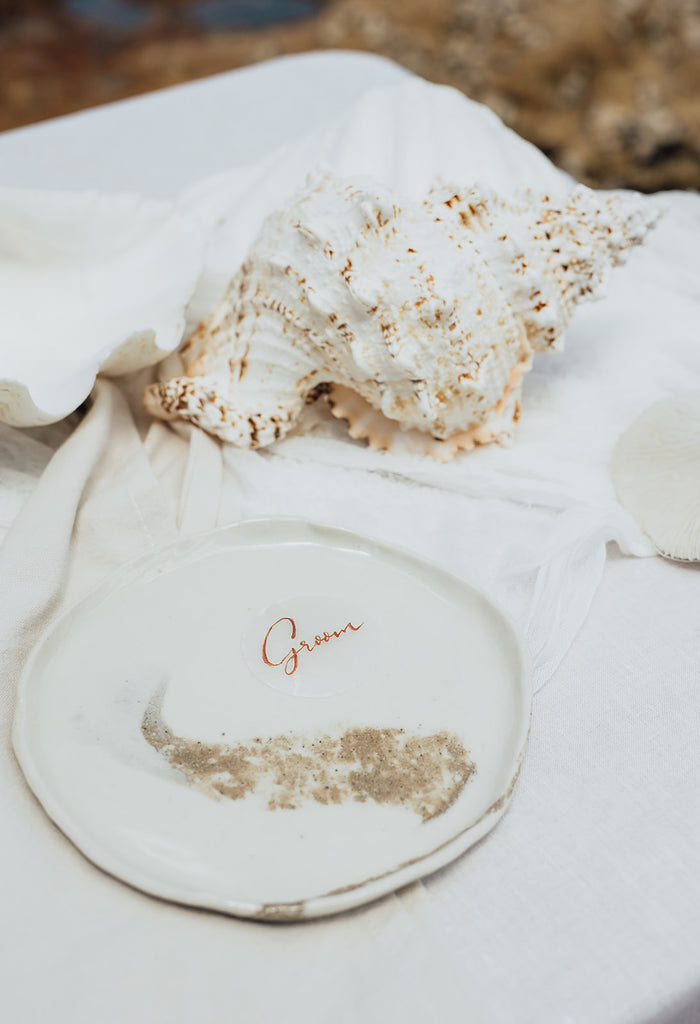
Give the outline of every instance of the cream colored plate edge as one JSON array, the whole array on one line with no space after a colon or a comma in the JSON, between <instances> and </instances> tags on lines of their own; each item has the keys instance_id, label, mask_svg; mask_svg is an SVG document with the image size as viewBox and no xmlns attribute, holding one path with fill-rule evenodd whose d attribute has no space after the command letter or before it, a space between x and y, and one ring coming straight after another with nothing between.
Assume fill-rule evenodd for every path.
<instances>
[{"instance_id":1,"label":"cream colored plate edge","mask_svg":"<svg viewBox=\"0 0 700 1024\"><path fill-rule=\"evenodd\" d=\"M33 652L20 679L13 731L14 748L28 783L50 817L88 859L101 868L144 892L169 900L251 918L282 921L324 916L369 902L449 863L488 833L503 815L512 797L528 737L532 696L529 659L519 636L506 616L475 588L412 554L339 529L291 519L249 520L199 537L177 541L122 568L54 624ZM54 772L42 764L46 743L39 739L41 672L52 643L76 621L79 630L82 618L101 606L117 593L159 573L206 557L206 550L241 551L258 547L269 549L279 545L305 544L320 549L321 560L334 552L352 551L364 554L382 573L386 564L406 570L425 591L427 602L441 587L450 593L461 592L465 601L477 602L508 636L517 660L517 678L511 680L519 704L509 730L512 734L498 766L499 790L478 812L460 810L461 795L445 815L435 843L428 849L417 849L412 839L406 843L406 855L374 874L366 874L343 885L303 892L293 899L246 898L219 885L196 888L162 878L151 862L139 864L116 843L91 830L90 808L76 815ZM347 807L361 824L366 805ZM410 835L428 835L420 830L438 827L425 820ZM426 685L423 680L414 681L414 690ZM310 813L303 811L281 812L290 815ZM321 706L317 700L307 706Z\"/></svg>"}]
</instances>

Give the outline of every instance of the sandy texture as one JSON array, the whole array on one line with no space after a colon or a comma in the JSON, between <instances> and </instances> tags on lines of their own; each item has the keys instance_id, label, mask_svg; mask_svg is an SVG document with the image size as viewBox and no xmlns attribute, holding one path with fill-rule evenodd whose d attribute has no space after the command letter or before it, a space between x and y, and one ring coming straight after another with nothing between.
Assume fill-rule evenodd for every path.
<instances>
[{"instance_id":1,"label":"sandy texture","mask_svg":"<svg viewBox=\"0 0 700 1024\"><path fill-rule=\"evenodd\" d=\"M162 718L163 693L157 693L144 714L141 733L150 745L193 786L214 799L240 800L257 791L263 794L268 810L294 810L311 801L323 805L370 801L411 810L425 822L444 813L454 802L477 769L458 737L444 730L427 736L406 735L403 729L374 727L349 727L339 735L303 735L288 733L231 744L205 742L174 735Z\"/></svg>"}]
</instances>

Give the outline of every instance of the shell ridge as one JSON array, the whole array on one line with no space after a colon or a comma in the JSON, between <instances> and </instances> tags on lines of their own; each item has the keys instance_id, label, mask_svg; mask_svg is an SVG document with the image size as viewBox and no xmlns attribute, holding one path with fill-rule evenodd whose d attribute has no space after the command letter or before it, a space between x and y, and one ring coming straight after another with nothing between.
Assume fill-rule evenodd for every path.
<instances>
[{"instance_id":1,"label":"shell ridge","mask_svg":"<svg viewBox=\"0 0 700 1024\"><path fill-rule=\"evenodd\" d=\"M184 347L185 376L146 390L146 405L156 416L188 418L224 440L255 448L283 436L298 420L306 403L328 385L333 414L348 421L350 434L377 446L390 446L396 434L424 436L428 449L448 453L511 437L520 412L522 382L535 353L560 347L573 310L581 302L599 296L609 273L643 237L658 217L654 210L627 197L603 196L581 186L560 200L526 194L511 201L480 185L436 187L420 200L409 200L368 179L343 180L327 174L314 177L289 207L270 216L223 299Z\"/></svg>"}]
</instances>

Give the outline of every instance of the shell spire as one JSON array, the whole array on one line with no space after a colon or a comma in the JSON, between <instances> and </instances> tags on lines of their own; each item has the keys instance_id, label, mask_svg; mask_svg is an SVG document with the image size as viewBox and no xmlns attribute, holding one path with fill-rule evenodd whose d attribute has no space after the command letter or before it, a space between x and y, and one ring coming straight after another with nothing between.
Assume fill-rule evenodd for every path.
<instances>
[{"instance_id":1,"label":"shell spire","mask_svg":"<svg viewBox=\"0 0 700 1024\"><path fill-rule=\"evenodd\" d=\"M522 378L531 366L532 353L560 346L575 304L598 295L608 272L639 242L658 215L656 208L579 188L561 202L528 196L515 203L481 188L432 191L423 201L407 200L368 180L344 181L327 175L311 184L287 209L270 216L218 306L181 350L186 375L147 388L143 399L150 412L164 419L183 418L238 446L256 448L284 436L299 419L306 403L326 391L334 414L348 421L351 434L381 448L395 448L397 437L410 438L412 448L446 459L458 450L508 438L519 416Z\"/></svg>"},{"instance_id":2,"label":"shell spire","mask_svg":"<svg viewBox=\"0 0 700 1024\"><path fill-rule=\"evenodd\" d=\"M624 263L631 250L642 242L649 229L655 225L662 211L660 207L648 201L641 203L638 197L598 193L584 186L578 186L565 198L553 201L549 196L525 198L529 201L505 203L478 186L463 192L453 192L442 201L479 249L513 308L523 319L529 343L535 352L560 349L575 305L599 297L612 268Z\"/></svg>"}]
</instances>

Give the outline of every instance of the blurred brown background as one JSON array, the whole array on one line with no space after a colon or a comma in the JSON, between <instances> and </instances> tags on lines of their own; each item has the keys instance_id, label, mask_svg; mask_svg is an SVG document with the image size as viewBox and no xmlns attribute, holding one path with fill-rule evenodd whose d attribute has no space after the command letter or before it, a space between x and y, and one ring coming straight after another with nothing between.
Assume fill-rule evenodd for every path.
<instances>
[{"instance_id":1,"label":"blurred brown background","mask_svg":"<svg viewBox=\"0 0 700 1024\"><path fill-rule=\"evenodd\" d=\"M648 191L669 188L700 188L700 0L24 0L0 0L0 131L287 53L323 48L359 49L384 54L432 81L451 84L493 108L505 122L545 151L555 162L586 183L599 187L630 187Z\"/></svg>"}]
</instances>

